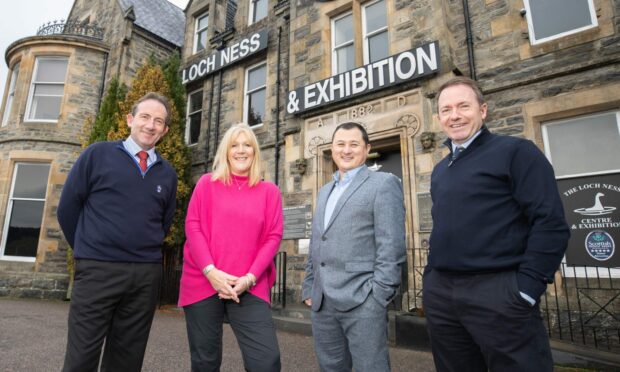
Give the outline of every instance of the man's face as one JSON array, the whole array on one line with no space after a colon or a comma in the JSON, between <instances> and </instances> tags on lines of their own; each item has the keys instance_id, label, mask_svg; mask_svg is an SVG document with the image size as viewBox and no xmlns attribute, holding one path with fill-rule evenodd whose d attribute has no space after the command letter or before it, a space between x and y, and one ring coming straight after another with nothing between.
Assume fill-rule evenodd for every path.
<instances>
[{"instance_id":1,"label":"man's face","mask_svg":"<svg viewBox=\"0 0 620 372\"><path fill-rule=\"evenodd\" d=\"M157 100L149 99L139 104L136 110L136 115L127 114L127 123L131 130L130 137L144 150L148 150L154 147L159 140L167 133L169 128L166 124L166 119L167 113L164 105Z\"/></svg>"},{"instance_id":2,"label":"man's face","mask_svg":"<svg viewBox=\"0 0 620 372\"><path fill-rule=\"evenodd\" d=\"M463 85L455 85L447 88L442 91L438 99L438 105L439 119L445 134L456 144L462 144L472 137L482 126L487 114L487 103L480 105L474 92L469 86Z\"/></svg>"},{"instance_id":3,"label":"man's face","mask_svg":"<svg viewBox=\"0 0 620 372\"><path fill-rule=\"evenodd\" d=\"M367 157L370 150L370 145L365 144L361 131L355 127L351 129L339 129L334 135L332 146L332 157L341 174L343 174L350 170L358 167L365 163Z\"/></svg>"}]
</instances>

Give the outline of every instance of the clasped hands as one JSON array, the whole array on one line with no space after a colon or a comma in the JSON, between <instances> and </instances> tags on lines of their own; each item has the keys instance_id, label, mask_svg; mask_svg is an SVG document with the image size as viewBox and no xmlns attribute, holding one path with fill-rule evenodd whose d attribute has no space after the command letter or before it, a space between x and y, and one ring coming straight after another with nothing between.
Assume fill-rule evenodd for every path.
<instances>
[{"instance_id":1,"label":"clasped hands","mask_svg":"<svg viewBox=\"0 0 620 372\"><path fill-rule=\"evenodd\" d=\"M243 276L239 277L229 274L214 267L206 276L212 286L218 293L218 298L223 299L232 300L239 304L239 296L253 286L256 280L253 274L249 273Z\"/></svg>"}]
</instances>

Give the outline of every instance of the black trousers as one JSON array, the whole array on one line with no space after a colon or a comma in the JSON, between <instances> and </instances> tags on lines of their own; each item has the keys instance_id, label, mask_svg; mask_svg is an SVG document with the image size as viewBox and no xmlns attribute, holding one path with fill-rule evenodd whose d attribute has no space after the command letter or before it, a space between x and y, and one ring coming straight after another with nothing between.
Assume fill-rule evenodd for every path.
<instances>
[{"instance_id":1,"label":"black trousers","mask_svg":"<svg viewBox=\"0 0 620 372\"><path fill-rule=\"evenodd\" d=\"M240 297L240 304L230 300L221 300L215 295L196 303L184 307L190 349L192 370L196 372L219 371L222 360L222 338L224 317L227 316L241 350L245 369L252 372L271 372L280 371L281 367L279 347L269 305L261 299L245 291Z\"/></svg>"},{"instance_id":2,"label":"black trousers","mask_svg":"<svg viewBox=\"0 0 620 372\"><path fill-rule=\"evenodd\" d=\"M438 372L451 371L465 372L490 371L506 372L517 371L529 372L533 371L542 372L554 370L548 337L542 321L538 305L532 306L519 295L515 271L476 275L465 275L449 274L427 269L423 281L423 301L434 360Z\"/></svg>"},{"instance_id":3,"label":"black trousers","mask_svg":"<svg viewBox=\"0 0 620 372\"><path fill-rule=\"evenodd\" d=\"M68 321L68 340L63 371L87 372L97 370L100 359L102 346L105 338L104 354L101 360L101 371L139 372L142 367L143 359L156 306L162 274L161 263L131 263L105 262L89 260L76 260L75 276Z\"/></svg>"}]
</instances>

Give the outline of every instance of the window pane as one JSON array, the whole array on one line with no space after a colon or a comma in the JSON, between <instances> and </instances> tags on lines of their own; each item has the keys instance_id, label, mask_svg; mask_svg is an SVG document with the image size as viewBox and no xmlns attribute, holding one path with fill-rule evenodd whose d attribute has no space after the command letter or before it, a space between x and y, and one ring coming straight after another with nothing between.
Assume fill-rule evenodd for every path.
<instances>
[{"instance_id":1,"label":"window pane","mask_svg":"<svg viewBox=\"0 0 620 372\"><path fill-rule=\"evenodd\" d=\"M352 13L348 15L339 19L334 22L334 27L335 47L343 43L353 40L354 36L353 29L353 20Z\"/></svg>"},{"instance_id":2,"label":"window pane","mask_svg":"<svg viewBox=\"0 0 620 372\"><path fill-rule=\"evenodd\" d=\"M5 245L4 256L36 257L38 243L43 213L44 202L40 201L28 201L14 200Z\"/></svg>"},{"instance_id":3,"label":"window pane","mask_svg":"<svg viewBox=\"0 0 620 372\"><path fill-rule=\"evenodd\" d=\"M205 30L203 31L198 33L196 37L197 37L197 40L196 51L200 51L205 49L206 48L207 40L207 31Z\"/></svg>"},{"instance_id":4,"label":"window pane","mask_svg":"<svg viewBox=\"0 0 620 372\"><path fill-rule=\"evenodd\" d=\"M264 116L265 112L265 89L262 89L249 95L249 105L248 103L249 111L247 116L248 118L248 125L252 126L263 123Z\"/></svg>"},{"instance_id":5,"label":"window pane","mask_svg":"<svg viewBox=\"0 0 620 372\"><path fill-rule=\"evenodd\" d=\"M564 32L591 25L592 23L589 5L589 1L585 0L546 0L542 1L536 0L529 0L530 11L536 39L541 39L555 35Z\"/></svg>"},{"instance_id":6,"label":"window pane","mask_svg":"<svg viewBox=\"0 0 620 372\"><path fill-rule=\"evenodd\" d=\"M206 15L199 18L198 18L197 22L198 22L197 26L197 30L201 30L207 27L208 27L208 16Z\"/></svg>"},{"instance_id":7,"label":"window pane","mask_svg":"<svg viewBox=\"0 0 620 372\"><path fill-rule=\"evenodd\" d=\"M33 198L44 199L45 197L49 173L50 164L29 164L19 163L16 168L16 176L13 194L13 198Z\"/></svg>"},{"instance_id":8,"label":"window pane","mask_svg":"<svg viewBox=\"0 0 620 372\"><path fill-rule=\"evenodd\" d=\"M60 109L62 97L54 96L34 96L32 102L31 109L29 117L32 119L46 120L47 119L53 120L57 120L60 113Z\"/></svg>"},{"instance_id":9,"label":"window pane","mask_svg":"<svg viewBox=\"0 0 620 372\"><path fill-rule=\"evenodd\" d=\"M203 97L202 90L191 94L189 98L189 112L193 112L202 109L202 103Z\"/></svg>"},{"instance_id":10,"label":"window pane","mask_svg":"<svg viewBox=\"0 0 620 372\"><path fill-rule=\"evenodd\" d=\"M336 51L337 57L337 73L339 73L353 69L355 65L355 57L354 53L355 53L354 47L355 46L351 45L346 47L341 48Z\"/></svg>"},{"instance_id":11,"label":"window pane","mask_svg":"<svg viewBox=\"0 0 620 372\"><path fill-rule=\"evenodd\" d=\"M364 8L365 9L366 25L366 32L367 34L377 30L383 27L387 26L387 18L385 2L384 1L380 1Z\"/></svg>"},{"instance_id":12,"label":"window pane","mask_svg":"<svg viewBox=\"0 0 620 372\"><path fill-rule=\"evenodd\" d=\"M67 59L38 59L38 63L37 74L36 82L64 82L66 73L67 65Z\"/></svg>"},{"instance_id":13,"label":"window pane","mask_svg":"<svg viewBox=\"0 0 620 372\"><path fill-rule=\"evenodd\" d=\"M10 94L7 98L6 105L4 110L2 122L2 126L5 126L8 122L9 117L12 106L13 94Z\"/></svg>"},{"instance_id":14,"label":"window pane","mask_svg":"<svg viewBox=\"0 0 620 372\"><path fill-rule=\"evenodd\" d=\"M266 77L266 64L256 68L249 71L248 76L248 86L247 90L250 91L259 87L265 85Z\"/></svg>"},{"instance_id":15,"label":"window pane","mask_svg":"<svg viewBox=\"0 0 620 372\"><path fill-rule=\"evenodd\" d=\"M189 133L188 144L193 144L197 143L199 138L201 125L201 112L197 112L196 114L190 115L188 124L189 126Z\"/></svg>"},{"instance_id":16,"label":"window pane","mask_svg":"<svg viewBox=\"0 0 620 372\"><path fill-rule=\"evenodd\" d=\"M388 57L389 53L388 46L388 32L386 31L379 34L373 36L368 39L369 49L369 63L371 63L382 59Z\"/></svg>"},{"instance_id":17,"label":"window pane","mask_svg":"<svg viewBox=\"0 0 620 372\"><path fill-rule=\"evenodd\" d=\"M254 5L253 12L254 10L253 18L253 22L259 21L260 20L266 17L268 12L268 1L266 0L256 0L255 2L254 0Z\"/></svg>"},{"instance_id":18,"label":"window pane","mask_svg":"<svg viewBox=\"0 0 620 372\"><path fill-rule=\"evenodd\" d=\"M549 150L555 172L558 177L568 175L590 173L620 169L620 133L617 121L617 113L613 112L561 121L556 124L546 126Z\"/></svg>"}]
</instances>

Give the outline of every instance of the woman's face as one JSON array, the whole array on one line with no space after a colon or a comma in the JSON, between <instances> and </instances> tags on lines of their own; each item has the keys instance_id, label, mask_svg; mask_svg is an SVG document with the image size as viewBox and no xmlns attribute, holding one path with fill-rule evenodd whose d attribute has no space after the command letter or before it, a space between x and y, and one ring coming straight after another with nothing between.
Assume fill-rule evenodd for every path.
<instances>
[{"instance_id":1,"label":"woman's face","mask_svg":"<svg viewBox=\"0 0 620 372\"><path fill-rule=\"evenodd\" d=\"M237 136L233 141L228 151L228 161L232 174L240 176L249 176L250 170L254 160L254 150L250 142L245 133L241 132Z\"/></svg>"}]
</instances>

